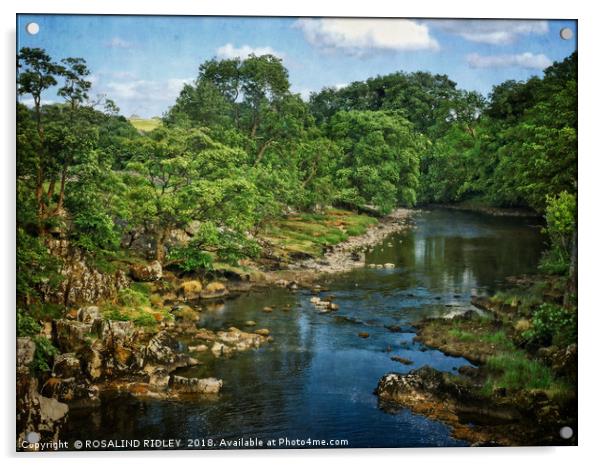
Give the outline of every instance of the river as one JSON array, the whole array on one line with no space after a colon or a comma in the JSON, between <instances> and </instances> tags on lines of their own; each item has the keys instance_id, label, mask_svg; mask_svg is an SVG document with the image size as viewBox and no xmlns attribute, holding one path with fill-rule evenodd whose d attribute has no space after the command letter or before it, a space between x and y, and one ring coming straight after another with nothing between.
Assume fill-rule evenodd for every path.
<instances>
[{"instance_id":1,"label":"river","mask_svg":"<svg viewBox=\"0 0 602 466\"><path fill-rule=\"evenodd\" d=\"M107 400L100 409L71 411L62 440L109 439L190 439L236 440L241 437L332 440L345 440L348 447L404 447L461 446L465 443L452 438L446 426L404 410L396 412L380 407L373 392L380 377L391 371L404 372L426 365L452 372L469 363L462 358L449 357L413 341L414 334L409 324L421 317L459 312L469 308L471 295L493 292L506 286L505 276L534 273L544 244L539 226L533 218L498 217L454 210L437 209L415 213L415 228L390 236L368 253L366 263L395 263L395 269L362 268L330 277L324 284L340 308L336 313L320 314L310 302L311 292L303 290L295 293L280 288L254 291L204 311L200 326L217 329L234 325L243 329L245 320L253 320L271 330L275 342L258 350L238 354L230 359L215 359L208 354L201 366L184 371L183 375L222 378L225 384L218 399L187 402L134 400L125 398ZM390 359L394 355L409 359L414 363L406 366ZM392 332L384 326L400 325L402 332ZM265 305L274 307L273 313L261 312ZM368 332L369 338L359 338L359 332Z\"/></svg>"}]
</instances>

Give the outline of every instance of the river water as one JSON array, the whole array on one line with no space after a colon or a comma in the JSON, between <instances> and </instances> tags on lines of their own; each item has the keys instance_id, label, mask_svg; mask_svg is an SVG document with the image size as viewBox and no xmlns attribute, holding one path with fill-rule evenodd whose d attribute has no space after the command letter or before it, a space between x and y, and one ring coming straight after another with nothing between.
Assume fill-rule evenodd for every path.
<instances>
[{"instance_id":1,"label":"river water","mask_svg":"<svg viewBox=\"0 0 602 466\"><path fill-rule=\"evenodd\" d=\"M186 370L183 375L202 377L213 376L224 380L223 390L217 399L186 402L112 399L94 410L72 411L62 440L109 439L181 439L185 448L189 439L204 439L205 443L244 438L279 439L346 440L348 447L400 447L461 446L465 443L452 438L446 426L404 410L393 412L381 408L373 392L381 376L392 371L403 373L425 365L452 372L469 363L462 358L449 357L413 341L411 322L426 316L444 315L470 309L470 295L493 292L506 286L505 276L534 273L544 244L535 219L502 217L453 210L438 209L415 213L415 228L390 236L368 253L366 263L395 263L395 269L363 268L329 278L324 284L340 308L337 313L319 314L310 301L310 291L289 292L283 289L254 291L203 312L200 326L217 329L234 325L244 329L244 322L250 319L271 330L275 342L258 350L237 354L233 358L216 360L208 354L200 367ZM414 363L406 366L390 359L394 355L409 359ZM384 326L400 325L402 332L392 332ZM274 312L262 313L263 306L273 306ZM359 338L359 332L368 332L369 338Z\"/></svg>"}]
</instances>

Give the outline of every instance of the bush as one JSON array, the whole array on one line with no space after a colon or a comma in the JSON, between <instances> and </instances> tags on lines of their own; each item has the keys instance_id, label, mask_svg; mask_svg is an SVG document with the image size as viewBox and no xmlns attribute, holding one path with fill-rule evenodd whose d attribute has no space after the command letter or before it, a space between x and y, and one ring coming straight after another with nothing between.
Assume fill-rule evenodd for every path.
<instances>
[{"instance_id":1,"label":"bush","mask_svg":"<svg viewBox=\"0 0 602 466\"><path fill-rule=\"evenodd\" d=\"M37 335L40 332L41 328L37 321L34 318L27 314L23 310L19 309L17 311L17 336L21 337Z\"/></svg>"},{"instance_id":2,"label":"bush","mask_svg":"<svg viewBox=\"0 0 602 466\"><path fill-rule=\"evenodd\" d=\"M126 288L119 291L118 296L119 302L124 306L137 308L143 306L150 306L150 299L147 291L143 288L134 286L133 284L130 288Z\"/></svg>"},{"instance_id":3,"label":"bush","mask_svg":"<svg viewBox=\"0 0 602 466\"><path fill-rule=\"evenodd\" d=\"M50 371L52 361L55 355L59 354L58 349L52 345L52 342L44 336L34 336L33 339L35 343L36 347L32 364L31 369L36 373L46 372Z\"/></svg>"},{"instance_id":4,"label":"bush","mask_svg":"<svg viewBox=\"0 0 602 466\"><path fill-rule=\"evenodd\" d=\"M550 196L546 198L547 205L545 213L546 225L544 232L547 233L550 239L550 250L545 253L540 264L540 268L546 273L559 274L567 274L570 265L572 241L576 226L576 215L577 205L575 195L563 191L559 195L554 197Z\"/></svg>"},{"instance_id":5,"label":"bush","mask_svg":"<svg viewBox=\"0 0 602 466\"><path fill-rule=\"evenodd\" d=\"M554 304L546 303L540 306L535 312L532 319L531 327L522 334L522 335L528 343L544 346L552 344L563 346L575 342L577 338L577 315L575 310L569 309Z\"/></svg>"}]
</instances>

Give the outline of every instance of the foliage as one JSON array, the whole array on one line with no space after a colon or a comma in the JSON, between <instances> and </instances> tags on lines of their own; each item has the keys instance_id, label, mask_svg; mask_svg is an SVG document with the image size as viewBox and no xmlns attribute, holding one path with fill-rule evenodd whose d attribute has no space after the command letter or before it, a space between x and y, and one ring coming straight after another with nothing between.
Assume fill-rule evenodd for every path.
<instances>
[{"instance_id":1,"label":"foliage","mask_svg":"<svg viewBox=\"0 0 602 466\"><path fill-rule=\"evenodd\" d=\"M365 204L373 205L384 213L388 213L397 205L411 206L415 204L418 184L420 152L426 147L426 141L413 131L412 125L399 114L389 112L355 111L339 112L330 120L328 134L341 148L344 154L337 170L336 181L339 187L340 199L352 205L361 206Z\"/></svg>"},{"instance_id":2,"label":"foliage","mask_svg":"<svg viewBox=\"0 0 602 466\"><path fill-rule=\"evenodd\" d=\"M549 273L564 274L568 271L570 264L572 252L572 242L576 233L576 223L577 205L575 196L564 191L555 196L547 196L547 205L545 213L546 225L544 232L547 233L550 240L550 248L545 254L541 261L540 268Z\"/></svg>"},{"instance_id":3,"label":"foliage","mask_svg":"<svg viewBox=\"0 0 602 466\"><path fill-rule=\"evenodd\" d=\"M542 346L547 346L551 344L561 345L565 345L576 342L577 334L577 314L575 310L549 303L544 303L534 312L531 323L531 327L523 333L523 336L528 343L535 344Z\"/></svg>"}]
</instances>

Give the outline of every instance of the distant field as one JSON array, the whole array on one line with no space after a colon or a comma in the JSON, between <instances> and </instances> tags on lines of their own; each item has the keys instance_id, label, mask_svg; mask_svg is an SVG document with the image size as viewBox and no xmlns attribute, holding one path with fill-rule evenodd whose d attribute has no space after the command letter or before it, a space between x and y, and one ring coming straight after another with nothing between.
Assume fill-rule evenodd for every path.
<instances>
[{"instance_id":1,"label":"distant field","mask_svg":"<svg viewBox=\"0 0 602 466\"><path fill-rule=\"evenodd\" d=\"M132 125L137 129L141 131L148 132L152 131L163 124L159 118L141 119L143 118L130 118L129 120Z\"/></svg>"}]
</instances>

